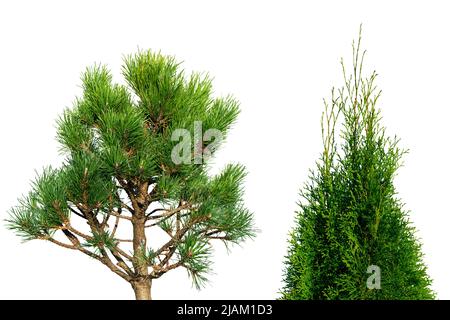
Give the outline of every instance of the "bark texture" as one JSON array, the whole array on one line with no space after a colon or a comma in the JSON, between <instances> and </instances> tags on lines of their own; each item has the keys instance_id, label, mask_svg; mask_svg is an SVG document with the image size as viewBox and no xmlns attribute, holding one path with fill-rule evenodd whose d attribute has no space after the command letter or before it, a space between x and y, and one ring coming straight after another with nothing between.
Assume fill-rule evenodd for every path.
<instances>
[{"instance_id":1,"label":"bark texture","mask_svg":"<svg viewBox=\"0 0 450 320\"><path fill-rule=\"evenodd\" d=\"M140 281L136 281L132 282L132 287L135 293L135 296L136 300L152 300L151 295L151 280L138 280Z\"/></svg>"}]
</instances>

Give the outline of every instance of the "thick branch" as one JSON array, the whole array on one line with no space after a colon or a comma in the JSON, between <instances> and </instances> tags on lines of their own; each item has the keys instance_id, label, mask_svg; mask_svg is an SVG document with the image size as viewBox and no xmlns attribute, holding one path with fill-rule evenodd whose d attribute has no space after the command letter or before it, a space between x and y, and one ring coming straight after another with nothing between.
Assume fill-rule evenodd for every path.
<instances>
[{"instance_id":1,"label":"thick branch","mask_svg":"<svg viewBox=\"0 0 450 320\"><path fill-rule=\"evenodd\" d=\"M140 208L140 207L134 194L133 193L133 192L128 185L128 183L123 180L119 180L119 182L123 189L126 193L132 204L133 210L132 208L132 213L135 214L136 214L136 210L139 210Z\"/></svg>"},{"instance_id":2,"label":"thick branch","mask_svg":"<svg viewBox=\"0 0 450 320\"><path fill-rule=\"evenodd\" d=\"M164 274L171 270L172 270L181 266L183 266L184 261L179 261L177 262L165 267L166 268L156 268L151 274L152 278L154 278L156 279L160 277Z\"/></svg>"},{"instance_id":3,"label":"thick branch","mask_svg":"<svg viewBox=\"0 0 450 320\"><path fill-rule=\"evenodd\" d=\"M117 261L118 262L117 265L123 269L124 269L127 274L130 275L134 275L134 273L131 269L125 262L120 255L116 250L110 250L112 254Z\"/></svg>"},{"instance_id":4,"label":"thick branch","mask_svg":"<svg viewBox=\"0 0 450 320\"><path fill-rule=\"evenodd\" d=\"M120 255L116 248L110 248L111 253L118 262L118 266L122 268L123 271L120 269L112 262L103 246L99 247L101 255L97 259L103 263L107 266L114 272L126 280L130 282L131 277L134 273L123 260ZM93 232L101 233L104 232L100 227L100 224L95 215L91 212L84 212L84 213L88 221L88 224ZM84 248L80 248L82 252L86 251L92 253Z\"/></svg>"}]
</instances>

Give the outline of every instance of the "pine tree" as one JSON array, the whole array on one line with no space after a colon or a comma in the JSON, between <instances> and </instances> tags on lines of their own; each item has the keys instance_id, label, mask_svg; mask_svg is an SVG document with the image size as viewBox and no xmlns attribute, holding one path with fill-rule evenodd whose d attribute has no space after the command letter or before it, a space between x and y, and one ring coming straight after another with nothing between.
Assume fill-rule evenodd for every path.
<instances>
[{"instance_id":1,"label":"pine tree","mask_svg":"<svg viewBox=\"0 0 450 320\"><path fill-rule=\"evenodd\" d=\"M341 61L345 85L339 90L332 90L331 101L325 103L325 110L322 117L323 152L315 170L310 173L310 181L300 193L302 199L299 204L295 227L291 233L289 250L286 262L282 299L433 299L435 294L430 290L430 280L426 273L426 268L422 260L421 248L407 214L397 196L393 182L394 177L405 151L399 148L397 139L386 136L385 129L380 123L380 112L376 105L381 92L375 86L376 72L365 78L362 71L365 52L361 53L360 46L361 36L353 46L353 69L348 75Z\"/></svg>"},{"instance_id":2,"label":"pine tree","mask_svg":"<svg viewBox=\"0 0 450 320\"><path fill-rule=\"evenodd\" d=\"M75 100L74 107L66 110L58 120L57 135L65 161L60 168L46 168L36 179L29 194L19 200L19 204L11 210L8 226L26 240L39 239L46 240L62 247L78 251L100 262L131 285L137 299L151 299L151 285L153 280L178 267L185 268L197 289L203 285L211 268L212 240L222 240L225 244L238 243L254 235L253 216L242 204L242 185L246 169L240 164L228 164L220 174L213 176L208 175L208 163L239 114L238 102L233 97L213 98L211 78L201 73L184 74L175 58L148 51L125 57L122 72L127 85L114 84L109 70L101 64L87 69L82 76L83 96ZM160 242L147 243L148 232L161 236ZM120 230L125 235L123 239L118 236Z\"/></svg>"}]
</instances>

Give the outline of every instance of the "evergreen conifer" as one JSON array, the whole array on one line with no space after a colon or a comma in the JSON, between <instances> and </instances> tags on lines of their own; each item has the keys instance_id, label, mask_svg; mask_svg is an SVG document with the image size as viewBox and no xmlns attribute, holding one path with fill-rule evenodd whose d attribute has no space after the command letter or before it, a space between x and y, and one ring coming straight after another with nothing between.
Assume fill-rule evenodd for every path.
<instances>
[{"instance_id":1,"label":"evergreen conifer","mask_svg":"<svg viewBox=\"0 0 450 320\"><path fill-rule=\"evenodd\" d=\"M178 267L185 268L197 287L204 283L211 266L211 240L220 240L226 243L238 243L254 235L253 216L242 204L242 183L245 176L244 166L230 163L219 175L210 176L207 171L208 162L238 116L238 103L233 97L214 98L210 77L197 73L187 76L174 58L149 51L143 51L125 58L122 73L128 85L113 84L111 74L105 66L99 65L87 69L82 76L83 95L75 101L74 107L65 111L58 121L57 137L66 160L60 168L46 168L33 183L31 192L20 200L18 206L12 208L8 226L26 240L41 239L84 254L102 263L113 272L131 284L137 299L151 299L151 285L153 280ZM159 241L147 243L148 233L161 236ZM118 237L119 229L125 235L123 239Z\"/></svg>"},{"instance_id":2,"label":"evergreen conifer","mask_svg":"<svg viewBox=\"0 0 450 320\"><path fill-rule=\"evenodd\" d=\"M310 173L310 180L302 191L295 227L291 233L289 249L285 264L284 286L281 299L430 299L434 297L422 258L421 248L403 205L398 198L394 185L394 177L405 151L398 147L398 138L389 138L380 122L381 118L377 104L380 93L375 84L376 72L363 77L363 65L365 52L361 53L360 47L361 37L353 45L353 67L349 75L342 64L345 85L339 90L332 90L331 102L325 104L325 110L322 117L323 152L315 170Z\"/></svg>"}]
</instances>

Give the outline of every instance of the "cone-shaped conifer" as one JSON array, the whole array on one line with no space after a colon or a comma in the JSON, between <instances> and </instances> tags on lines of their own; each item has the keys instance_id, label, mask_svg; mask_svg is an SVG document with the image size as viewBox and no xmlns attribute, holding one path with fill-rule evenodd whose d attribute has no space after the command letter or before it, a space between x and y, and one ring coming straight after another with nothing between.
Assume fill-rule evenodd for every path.
<instances>
[{"instance_id":1,"label":"cone-shaped conifer","mask_svg":"<svg viewBox=\"0 0 450 320\"><path fill-rule=\"evenodd\" d=\"M315 170L311 172L310 179L302 191L295 226L291 235L285 271L285 285L282 291L282 299L431 299L435 296L430 289L430 281L422 259L421 248L411 224L394 187L394 177L405 151L399 148L397 138L389 138L380 122L381 118L377 104L380 93L375 84L376 73L364 78L362 67L365 54L360 52L360 38L353 46L353 67L349 75L342 64L345 84L342 89L332 91L331 101L326 103L322 119L323 152Z\"/></svg>"}]
</instances>

